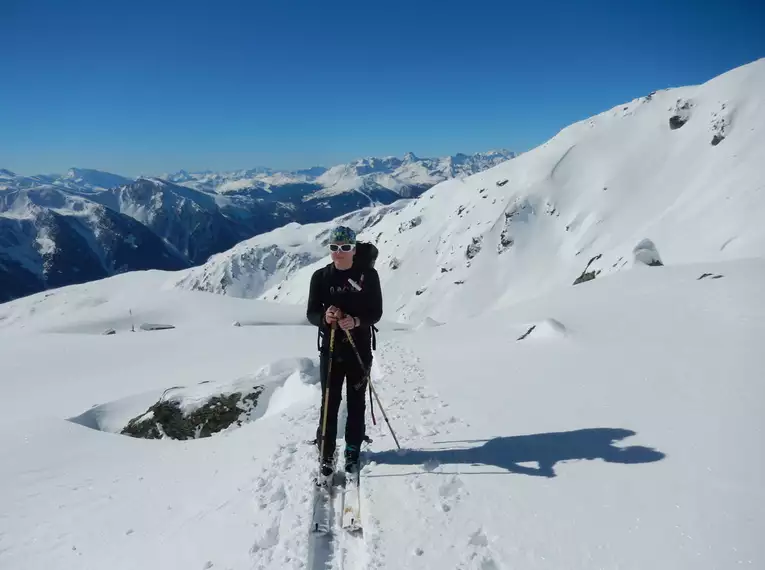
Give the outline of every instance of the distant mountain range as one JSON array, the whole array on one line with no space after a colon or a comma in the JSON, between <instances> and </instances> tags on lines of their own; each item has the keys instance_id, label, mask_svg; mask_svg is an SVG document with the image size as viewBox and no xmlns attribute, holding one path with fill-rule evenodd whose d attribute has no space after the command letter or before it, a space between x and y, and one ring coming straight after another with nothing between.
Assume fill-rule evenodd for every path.
<instances>
[{"instance_id":1,"label":"distant mountain range","mask_svg":"<svg viewBox=\"0 0 765 570\"><path fill-rule=\"evenodd\" d=\"M364 158L348 164L286 172L262 168L232 172L180 172L133 179L96 170L73 168L63 175L21 176L0 168L0 303L52 287L84 282L127 271L146 269L179 269L202 264L212 255L229 249L241 241L293 222L306 223L326 221L364 207L390 204L402 198L416 197L443 180L471 175L515 157L513 152L499 151L424 160L408 152L404 157Z\"/></svg>"}]
</instances>

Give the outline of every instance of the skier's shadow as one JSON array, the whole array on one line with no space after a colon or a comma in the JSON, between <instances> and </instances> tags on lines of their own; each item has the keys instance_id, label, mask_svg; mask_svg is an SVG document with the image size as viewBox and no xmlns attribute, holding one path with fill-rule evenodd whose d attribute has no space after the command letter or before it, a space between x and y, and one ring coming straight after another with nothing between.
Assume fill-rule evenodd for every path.
<instances>
[{"instance_id":1,"label":"skier's shadow","mask_svg":"<svg viewBox=\"0 0 765 570\"><path fill-rule=\"evenodd\" d=\"M565 432L500 437L484 440L470 440L458 442L440 442L445 444L462 443L464 447L448 449L421 449L370 453L368 459L379 464L398 465L422 465L428 472L443 464L494 465L511 473L547 477L556 477L554 467L557 462L570 460L597 459L612 463L633 464L655 462L663 459L665 454L654 449L640 446L616 447L613 443L636 434L632 430L613 428L591 428ZM528 462L536 463L538 467L519 465Z\"/></svg>"}]
</instances>

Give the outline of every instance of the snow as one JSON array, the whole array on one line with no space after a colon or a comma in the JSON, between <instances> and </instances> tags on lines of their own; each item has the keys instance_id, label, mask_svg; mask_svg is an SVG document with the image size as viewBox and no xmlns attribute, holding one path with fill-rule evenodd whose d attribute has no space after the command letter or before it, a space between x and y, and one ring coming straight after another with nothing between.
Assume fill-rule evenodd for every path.
<instances>
[{"instance_id":1,"label":"snow","mask_svg":"<svg viewBox=\"0 0 765 570\"><path fill-rule=\"evenodd\" d=\"M206 291L246 298L256 298L272 290L273 300L278 300L280 285L303 268L315 263L329 263L326 242L331 224L321 223L301 225L293 222L277 229L241 242L228 251L213 256L203 265L179 273L173 285L180 289ZM347 224L360 228L371 228L389 213L398 211L406 205L406 201L400 200L388 206L365 208L340 217L334 222Z\"/></svg>"},{"instance_id":2,"label":"snow","mask_svg":"<svg viewBox=\"0 0 765 570\"><path fill-rule=\"evenodd\" d=\"M56 245L54 240L50 237L49 233L45 227L44 229L39 232L36 240L35 241L37 245L39 253L42 255L50 255L56 252Z\"/></svg>"},{"instance_id":3,"label":"snow","mask_svg":"<svg viewBox=\"0 0 765 570\"><path fill-rule=\"evenodd\" d=\"M385 302L371 379L403 450L398 450L377 402L362 477L362 537L338 533L318 543L309 534L316 455L313 446L321 401L315 328L306 322L304 301L311 272L329 260L322 243L331 224L290 225L211 259L201 272L131 272L91 283L43 292L0 305L0 506L0 567L24 570L102 568L317 570L321 568L533 570L765 568L765 423L765 288L765 234L762 230L765 66L764 59L698 86L658 92L569 127L543 146L481 174L444 183L418 198L341 217L380 248L378 262ZM144 440L119 434L161 398L172 398L189 414L216 395L244 390L264 385L262 400L227 428L207 438ZM274 250L273 264L245 265L225 289L214 283L243 258ZM681 128L669 128L678 99L692 101ZM144 323L172 325L168 330L141 330ZM722 131L715 122L722 112L732 119ZM573 285L585 271L596 278Z\"/></svg>"},{"instance_id":4,"label":"snow","mask_svg":"<svg viewBox=\"0 0 765 570\"><path fill-rule=\"evenodd\" d=\"M378 407L376 427L367 414L368 434L374 439L362 477L364 537L337 536L323 553L333 569L354 560L366 568L680 568L759 567L765 560L760 538L765 530L765 504L759 491L765 472L763 357L760 348L765 337L765 259L664 267L640 266L464 322L430 323L414 330L381 331L373 372L374 385L405 453L398 453ZM306 440L314 437L320 400L314 330L289 306L168 288L168 274L146 271L32 296L0 306L0 385L5 403L0 425L0 479L2 566L17 569L113 567L220 568L306 568L310 555L310 478L316 455ZM133 439L117 432L165 394L191 410L210 396L256 384L267 385L270 391L247 421L208 438L186 441ZM130 333L129 312L177 325L171 331ZM258 318L271 324L231 327L231 321ZM110 337L96 334L109 324L118 332ZM537 327L526 339L516 340L533 325ZM698 280L704 272L723 277Z\"/></svg>"}]
</instances>

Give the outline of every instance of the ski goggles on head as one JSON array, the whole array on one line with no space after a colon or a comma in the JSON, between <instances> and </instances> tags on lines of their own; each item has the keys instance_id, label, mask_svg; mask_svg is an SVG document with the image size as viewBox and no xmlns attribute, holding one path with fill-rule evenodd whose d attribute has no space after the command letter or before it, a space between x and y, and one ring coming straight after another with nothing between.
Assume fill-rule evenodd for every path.
<instances>
[{"instance_id":1,"label":"ski goggles on head","mask_svg":"<svg viewBox=\"0 0 765 570\"><path fill-rule=\"evenodd\" d=\"M343 244L329 243L329 249L333 252L341 251L344 252L349 252L353 250L355 246L354 244Z\"/></svg>"}]
</instances>

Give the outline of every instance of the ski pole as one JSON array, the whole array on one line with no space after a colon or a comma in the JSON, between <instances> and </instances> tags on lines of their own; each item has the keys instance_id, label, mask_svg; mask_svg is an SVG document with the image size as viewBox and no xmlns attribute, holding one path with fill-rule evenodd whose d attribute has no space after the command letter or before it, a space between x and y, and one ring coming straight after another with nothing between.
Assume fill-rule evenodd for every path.
<instances>
[{"instance_id":1,"label":"ski pole","mask_svg":"<svg viewBox=\"0 0 765 570\"><path fill-rule=\"evenodd\" d=\"M349 330L345 330L348 339L356 355L362 370L366 375L372 392L376 400L386 422L390 430L398 449L401 449L398 440L382 405L376 390L373 385L370 371L367 370L364 364L354 340Z\"/></svg>"},{"instance_id":2,"label":"ski pole","mask_svg":"<svg viewBox=\"0 0 765 570\"><path fill-rule=\"evenodd\" d=\"M335 333L336 328L334 322L331 327L327 374L325 379L324 398L324 406L322 422L322 434L320 458L319 459L320 465L324 458L324 454L326 438L326 428L328 412L331 371L333 357Z\"/></svg>"}]
</instances>

